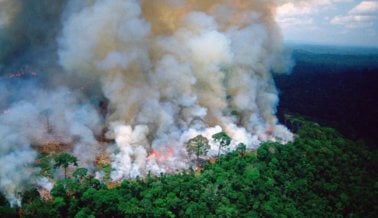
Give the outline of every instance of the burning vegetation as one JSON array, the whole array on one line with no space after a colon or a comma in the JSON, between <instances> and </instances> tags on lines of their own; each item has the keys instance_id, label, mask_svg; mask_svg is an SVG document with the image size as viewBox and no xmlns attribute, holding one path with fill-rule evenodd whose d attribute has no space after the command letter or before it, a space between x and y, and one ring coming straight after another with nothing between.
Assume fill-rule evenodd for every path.
<instances>
[{"instance_id":1,"label":"burning vegetation","mask_svg":"<svg viewBox=\"0 0 378 218\"><path fill-rule=\"evenodd\" d=\"M41 0L36 3L23 0L2 0L0 4L0 82L0 165L7 165L0 172L0 191L14 204L20 203L17 193L22 192L26 184L39 184L43 181L52 182L62 174L52 175L48 179L38 176L46 173L43 169L33 166L40 155L53 156L63 153L68 153L76 157L78 166L86 168L91 175L110 182L165 173L175 173L195 167L212 158L236 149L243 143L247 149L255 149L264 141L290 142L294 135L284 126L279 124L275 115L278 97L271 73L286 72L290 67L290 59L283 54L279 29L275 23L274 10L279 3L275 1L181 0L140 1L136 0L97 0L93 1L59 0L52 5L48 0Z\"/></svg>"}]
</instances>

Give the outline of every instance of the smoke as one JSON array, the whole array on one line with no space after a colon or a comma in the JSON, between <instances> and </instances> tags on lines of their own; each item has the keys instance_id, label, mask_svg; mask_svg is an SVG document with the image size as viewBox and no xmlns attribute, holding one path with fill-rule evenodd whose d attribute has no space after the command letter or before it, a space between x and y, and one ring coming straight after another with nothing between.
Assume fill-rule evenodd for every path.
<instances>
[{"instance_id":1,"label":"smoke","mask_svg":"<svg viewBox=\"0 0 378 218\"><path fill-rule=\"evenodd\" d=\"M275 5L283 1L205 0L93 0L87 1L75 0L57 1L52 8L48 1L41 1L37 4L21 0L1 0L0 5L0 73L7 77L12 70L22 68L26 65L40 74L41 81L30 84L29 79L18 79L17 85L7 79L0 80L0 91L5 94L0 97L0 108L5 111L0 116L0 130L1 144L0 161L7 161L8 167L0 170L0 189L10 199L16 199L15 195L32 176L39 173L32 165L39 151L45 149L52 142L59 144L58 149L71 152L81 160L80 165L97 171L94 163L98 155L108 156L112 167L111 178L115 180L151 174L170 173L191 167L185 147L186 141L200 134L208 138L211 146L208 156L217 155L218 145L210 136L223 130L233 139L229 150L235 149L238 143L245 143L248 148L257 148L262 141L273 140L284 142L292 140L293 136L285 127L279 124L275 115L278 97L271 72L284 72L290 69L290 60L282 54L280 31L274 20ZM104 135L109 143L97 140ZM103 97L107 103L99 107Z\"/></svg>"},{"instance_id":2,"label":"smoke","mask_svg":"<svg viewBox=\"0 0 378 218\"><path fill-rule=\"evenodd\" d=\"M37 2L26 0L0 0L0 70L4 71L8 69L12 70L16 69L19 64L29 64L38 65L41 69L46 67L46 65L51 65L51 63L56 57L54 51L56 48L55 38L57 37L60 27L60 15L63 10L66 0L56 0L53 4L48 0L40 0Z\"/></svg>"},{"instance_id":3,"label":"smoke","mask_svg":"<svg viewBox=\"0 0 378 218\"><path fill-rule=\"evenodd\" d=\"M93 161L98 151L98 143L93 135L99 133L101 124L96 111L79 93L75 93L65 88L58 88L49 91L38 88L34 83L28 82L23 82L21 87L12 82L2 82L0 85L4 89L9 91L3 98L8 99L7 103L8 107L1 112L0 117L0 162L2 165L0 172L0 190L14 203L17 201L16 196L18 192L22 191L24 184L34 183L35 182L31 176L39 172L38 168L33 167L34 162L37 157L37 151L42 152L50 146L57 146L57 150L62 150L65 145L73 145L71 152L79 158L82 166L93 169Z\"/></svg>"}]
</instances>

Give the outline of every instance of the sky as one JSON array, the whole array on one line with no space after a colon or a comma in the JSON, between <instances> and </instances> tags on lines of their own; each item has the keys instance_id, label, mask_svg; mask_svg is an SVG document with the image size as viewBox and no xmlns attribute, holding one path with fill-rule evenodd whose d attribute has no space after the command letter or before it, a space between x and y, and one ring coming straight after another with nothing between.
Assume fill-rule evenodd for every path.
<instances>
[{"instance_id":1,"label":"sky","mask_svg":"<svg viewBox=\"0 0 378 218\"><path fill-rule=\"evenodd\" d=\"M282 5L278 8L276 20L281 27L285 42L292 42L316 44L342 45L359 46L378 47L378 0L310 0L306 1L290 1Z\"/></svg>"},{"instance_id":2,"label":"sky","mask_svg":"<svg viewBox=\"0 0 378 218\"><path fill-rule=\"evenodd\" d=\"M378 0L276 0L282 4L278 7L276 20L281 27L285 41L292 42L320 44L354 45L361 46L378 47ZM0 16L0 27L6 23L8 18L7 16ZM5 8L0 8L0 15L4 13Z\"/></svg>"}]
</instances>

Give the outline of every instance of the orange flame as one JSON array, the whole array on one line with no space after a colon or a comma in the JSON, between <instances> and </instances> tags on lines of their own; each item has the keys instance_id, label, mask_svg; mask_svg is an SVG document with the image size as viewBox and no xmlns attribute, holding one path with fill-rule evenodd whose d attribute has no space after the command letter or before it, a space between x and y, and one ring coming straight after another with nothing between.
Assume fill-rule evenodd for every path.
<instances>
[{"instance_id":1,"label":"orange flame","mask_svg":"<svg viewBox=\"0 0 378 218\"><path fill-rule=\"evenodd\" d=\"M148 157L148 159L154 159L160 162L163 162L173 156L174 152L172 148L167 148L159 151L155 149L153 149Z\"/></svg>"}]
</instances>

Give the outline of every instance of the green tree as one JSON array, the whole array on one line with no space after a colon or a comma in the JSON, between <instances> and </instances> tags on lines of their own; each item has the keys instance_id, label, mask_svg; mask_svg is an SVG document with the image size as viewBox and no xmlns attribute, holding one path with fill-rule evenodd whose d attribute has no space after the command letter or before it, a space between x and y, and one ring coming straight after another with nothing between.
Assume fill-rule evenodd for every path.
<instances>
[{"instance_id":1,"label":"green tree","mask_svg":"<svg viewBox=\"0 0 378 218\"><path fill-rule=\"evenodd\" d=\"M22 199L22 208L13 210L5 198L0 193L0 217L12 217L18 213L24 217L176 217L198 216L215 217L369 217L377 217L377 208L378 172L373 166L377 165L377 152L372 153L361 145L344 138L332 129L304 122L294 141L284 145L270 142L262 143L256 152L248 152L241 158L238 150L223 156L221 162L204 164L202 172L197 175L192 168L177 175L162 174L158 177L149 174L145 179L124 180L121 185L110 189L91 175L86 175L86 170L79 168L73 173L71 178L57 181L51 192L53 199L42 199L36 189L26 191ZM221 142L222 136L216 141ZM228 144L226 139L223 145Z\"/></svg>"},{"instance_id":2,"label":"green tree","mask_svg":"<svg viewBox=\"0 0 378 218\"><path fill-rule=\"evenodd\" d=\"M199 157L201 155L205 155L208 151L210 148L209 142L208 139L201 135L199 135L189 140L186 145L187 150L190 155L194 153L196 156L196 165L198 165Z\"/></svg>"},{"instance_id":3,"label":"green tree","mask_svg":"<svg viewBox=\"0 0 378 218\"><path fill-rule=\"evenodd\" d=\"M239 143L237 146L236 150L243 156L245 156L246 152L246 145L243 143Z\"/></svg>"},{"instance_id":4,"label":"green tree","mask_svg":"<svg viewBox=\"0 0 378 218\"><path fill-rule=\"evenodd\" d=\"M75 216L75 218L95 218L95 217L90 210L91 209L86 208L82 208Z\"/></svg>"},{"instance_id":5,"label":"green tree","mask_svg":"<svg viewBox=\"0 0 378 218\"><path fill-rule=\"evenodd\" d=\"M230 145L231 139L225 132L221 132L214 134L212 137L215 141L219 143L218 152L218 158L220 162L219 156L220 158L220 153L221 149L222 149Z\"/></svg>"},{"instance_id":6,"label":"green tree","mask_svg":"<svg viewBox=\"0 0 378 218\"><path fill-rule=\"evenodd\" d=\"M10 218L14 217L18 217L17 214L16 208L10 206L9 202L8 201L2 193L0 191L0 216L5 217L10 217Z\"/></svg>"},{"instance_id":7,"label":"green tree","mask_svg":"<svg viewBox=\"0 0 378 218\"><path fill-rule=\"evenodd\" d=\"M123 216L128 217L134 217L140 215L144 210L142 209L144 208L139 206L139 201L135 198L133 198L127 201L124 201L118 204L118 209Z\"/></svg>"},{"instance_id":8,"label":"green tree","mask_svg":"<svg viewBox=\"0 0 378 218\"><path fill-rule=\"evenodd\" d=\"M41 154L38 156L37 163L37 167L39 167L41 169L40 172L41 175L47 177L53 178L54 171L52 168L52 163L53 161L51 156L46 154Z\"/></svg>"},{"instance_id":9,"label":"green tree","mask_svg":"<svg viewBox=\"0 0 378 218\"><path fill-rule=\"evenodd\" d=\"M77 166L77 158L74 156L68 153L64 153L66 152L62 153L61 153L55 156L54 159L55 163L54 164L54 168L64 167L64 177L66 180L67 176L67 170L68 166L72 164L75 166Z\"/></svg>"},{"instance_id":10,"label":"green tree","mask_svg":"<svg viewBox=\"0 0 378 218\"><path fill-rule=\"evenodd\" d=\"M79 168L77 169L76 169L72 175L73 175L73 177L77 178L75 179L83 180L87 175L88 170L85 168Z\"/></svg>"}]
</instances>

